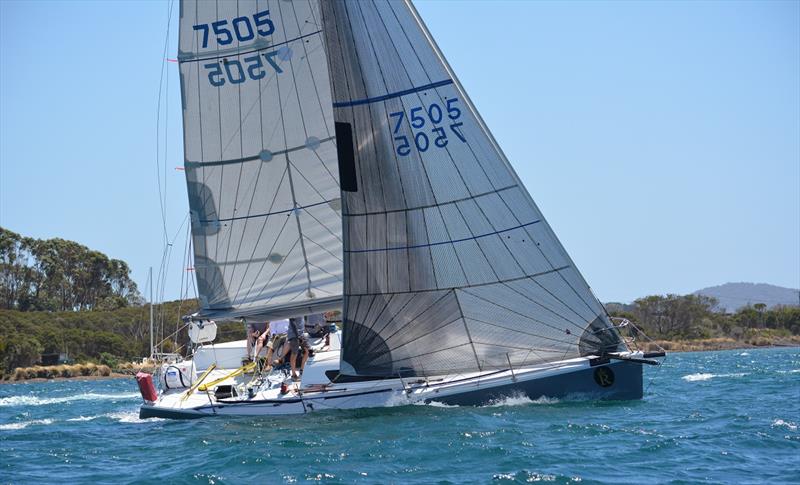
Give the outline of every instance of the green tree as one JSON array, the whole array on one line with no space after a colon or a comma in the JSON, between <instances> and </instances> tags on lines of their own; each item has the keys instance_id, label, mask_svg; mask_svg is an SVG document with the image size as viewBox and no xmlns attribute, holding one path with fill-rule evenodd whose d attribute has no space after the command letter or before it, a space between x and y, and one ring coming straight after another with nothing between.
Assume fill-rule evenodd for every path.
<instances>
[{"instance_id":1,"label":"green tree","mask_svg":"<svg viewBox=\"0 0 800 485\"><path fill-rule=\"evenodd\" d=\"M74 242L57 238L45 240L37 240L23 237L0 227L0 307L8 309L29 310L71 311L99 309L108 310L141 303L141 298L135 283L130 277L130 268L124 261L112 259L101 253Z\"/></svg>"}]
</instances>

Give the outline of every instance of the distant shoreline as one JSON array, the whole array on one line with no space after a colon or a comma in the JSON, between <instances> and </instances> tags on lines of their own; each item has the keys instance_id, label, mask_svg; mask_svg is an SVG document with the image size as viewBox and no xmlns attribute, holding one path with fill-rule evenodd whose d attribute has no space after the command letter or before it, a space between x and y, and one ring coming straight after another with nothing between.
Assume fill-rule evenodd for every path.
<instances>
[{"instance_id":1,"label":"distant shoreline","mask_svg":"<svg viewBox=\"0 0 800 485\"><path fill-rule=\"evenodd\" d=\"M133 378L134 376L127 374L117 373L113 373L106 376L97 375L93 376L58 377L46 378L36 378L13 380L0 380L0 385L28 383L33 383L67 381L79 382L84 381L90 381L110 379Z\"/></svg>"},{"instance_id":2,"label":"distant shoreline","mask_svg":"<svg viewBox=\"0 0 800 485\"><path fill-rule=\"evenodd\" d=\"M741 340L737 340L730 338L716 338L689 340L655 340L650 342L644 343L645 346L655 344L663 348L669 353L674 352L719 351L727 350L748 349L788 347L796 347L800 346L800 336L783 337L773 338L768 341L762 338L754 341Z\"/></svg>"}]
</instances>

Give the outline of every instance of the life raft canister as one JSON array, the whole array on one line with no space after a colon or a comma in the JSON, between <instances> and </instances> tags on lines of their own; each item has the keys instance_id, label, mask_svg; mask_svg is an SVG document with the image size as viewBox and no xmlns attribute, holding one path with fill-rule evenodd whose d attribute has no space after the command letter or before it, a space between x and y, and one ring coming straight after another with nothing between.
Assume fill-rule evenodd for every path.
<instances>
[{"instance_id":1,"label":"life raft canister","mask_svg":"<svg viewBox=\"0 0 800 485\"><path fill-rule=\"evenodd\" d=\"M157 401L158 397L157 392L154 386L151 374L146 373L142 372L138 372L135 377L141 394L144 400L149 402L153 402Z\"/></svg>"},{"instance_id":2,"label":"life raft canister","mask_svg":"<svg viewBox=\"0 0 800 485\"><path fill-rule=\"evenodd\" d=\"M179 363L177 364L165 364L162 368L160 382L165 389L170 389L187 388L191 386L192 380L191 375L190 377L191 367L186 363Z\"/></svg>"}]
</instances>

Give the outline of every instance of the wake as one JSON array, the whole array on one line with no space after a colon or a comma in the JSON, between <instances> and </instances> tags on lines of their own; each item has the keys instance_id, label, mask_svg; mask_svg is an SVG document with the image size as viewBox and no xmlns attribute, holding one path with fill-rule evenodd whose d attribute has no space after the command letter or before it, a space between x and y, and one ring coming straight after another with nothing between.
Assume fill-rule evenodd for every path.
<instances>
[{"instance_id":1,"label":"wake","mask_svg":"<svg viewBox=\"0 0 800 485\"><path fill-rule=\"evenodd\" d=\"M724 374L702 373L696 373L683 376L682 379L688 382L706 381L715 378L719 378L732 377L736 378L741 377L748 375L747 373L734 373Z\"/></svg>"},{"instance_id":2,"label":"wake","mask_svg":"<svg viewBox=\"0 0 800 485\"><path fill-rule=\"evenodd\" d=\"M44 398L28 395L22 395L0 398L0 407L27 406L37 406L66 403L68 402L90 400L129 400L141 397L138 393L110 394L87 393L78 395L48 398Z\"/></svg>"}]
</instances>

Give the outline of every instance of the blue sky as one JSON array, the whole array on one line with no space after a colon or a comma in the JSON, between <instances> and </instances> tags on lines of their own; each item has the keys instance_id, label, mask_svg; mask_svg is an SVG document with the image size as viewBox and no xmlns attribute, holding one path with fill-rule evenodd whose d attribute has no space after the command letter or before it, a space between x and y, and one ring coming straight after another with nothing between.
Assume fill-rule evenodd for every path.
<instances>
[{"instance_id":1,"label":"blue sky","mask_svg":"<svg viewBox=\"0 0 800 485\"><path fill-rule=\"evenodd\" d=\"M416 6L483 117L570 254L602 301L626 301L654 293L682 293L730 281L748 281L800 287L800 2L629 2L417 1ZM149 266L160 267L163 240L156 171L156 111L168 7L166 2L0 1L0 226L34 237L71 239L129 262L140 287L144 287ZM167 229L175 245L163 296L174 299L179 296L186 227L180 227L188 211L183 173L173 168L183 164L177 64L169 63L168 116L162 108L162 144L166 133ZM175 17L169 57L175 57Z\"/></svg>"}]
</instances>

